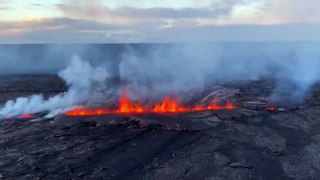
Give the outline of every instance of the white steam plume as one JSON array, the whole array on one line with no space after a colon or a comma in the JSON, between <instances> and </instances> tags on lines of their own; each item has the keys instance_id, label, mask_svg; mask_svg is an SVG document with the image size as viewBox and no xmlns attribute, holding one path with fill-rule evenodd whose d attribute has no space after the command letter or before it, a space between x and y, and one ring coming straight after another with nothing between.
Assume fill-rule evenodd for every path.
<instances>
[{"instance_id":1,"label":"white steam plume","mask_svg":"<svg viewBox=\"0 0 320 180\"><path fill-rule=\"evenodd\" d=\"M14 101L8 101L0 111L0 115L15 115L25 113L34 113L47 110L53 110L69 108L75 105L88 105L88 103L99 106L99 100L106 104L111 99L117 97L119 82L125 82L133 100L145 98L149 100L160 99L165 95L180 95L186 102L192 92L196 93L201 92L202 88L215 83L239 82L257 80L266 77L274 78L277 86L270 95L275 102L299 102L303 102L311 87L320 81L320 44L300 43L296 44L286 43L265 43L261 44L249 43L232 43L230 44L204 44L150 45L130 45L124 48L118 46L105 48L110 50L107 54L88 51L93 63L101 65L103 60L108 66L93 67L87 62L83 62L79 57L75 57L69 67L59 72L59 76L63 78L70 88L67 92L45 100L41 94L25 98L19 98ZM109 77L116 81L106 82ZM109 54L114 54L111 59ZM106 83L110 84L106 89ZM98 48L94 46L89 49Z\"/></svg>"},{"instance_id":2,"label":"white steam plume","mask_svg":"<svg viewBox=\"0 0 320 180\"><path fill-rule=\"evenodd\" d=\"M104 81L105 82L109 75L104 68L96 67L92 67L88 62L81 60L78 56L74 56L71 62L70 66L63 70L59 71L58 75L64 80L69 87L68 91L57 95L45 100L43 95L35 95L28 97L20 97L13 101L11 100L6 102L4 106L0 111L0 116L13 116L22 114L27 113L36 113L44 111L50 111L63 110L70 107L84 103L89 100L95 90L101 88L105 85Z\"/></svg>"},{"instance_id":3,"label":"white steam plume","mask_svg":"<svg viewBox=\"0 0 320 180\"><path fill-rule=\"evenodd\" d=\"M312 86L320 81L320 52L317 50L318 46L305 45L293 46L289 44L268 44L261 46L256 46L237 43L226 46L219 46L204 44L173 45L169 47L153 47L142 54L138 49L130 48L123 54L119 69L121 79L129 83L128 88L137 98L144 97L157 97L168 93L179 94L190 91L201 92L201 89L209 84L222 82L226 83L231 82L239 82L257 80L266 77L276 79L276 87L274 91L271 95L272 100L278 103L285 101L289 103L302 103L307 94ZM182 97L187 100L187 96Z\"/></svg>"}]
</instances>

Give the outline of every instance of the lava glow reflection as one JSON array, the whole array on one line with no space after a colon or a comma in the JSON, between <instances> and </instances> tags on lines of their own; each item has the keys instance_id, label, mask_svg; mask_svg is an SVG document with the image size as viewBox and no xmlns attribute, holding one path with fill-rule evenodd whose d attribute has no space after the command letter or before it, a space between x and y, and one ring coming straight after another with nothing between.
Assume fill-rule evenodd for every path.
<instances>
[{"instance_id":1,"label":"lava glow reflection","mask_svg":"<svg viewBox=\"0 0 320 180\"><path fill-rule=\"evenodd\" d=\"M208 106L198 104L193 106L184 106L180 104L176 98L171 98L167 96L163 98L162 102L157 102L152 106L145 106L140 103L133 103L130 99L126 90L123 88L119 101L119 106L115 109L110 109L100 108L96 109L82 108L74 108L64 114L70 116L94 116L110 114L131 114L154 113L181 113L197 111L218 110L230 110L235 109L235 105L232 103L228 103L224 105L220 105L213 101Z\"/></svg>"}]
</instances>

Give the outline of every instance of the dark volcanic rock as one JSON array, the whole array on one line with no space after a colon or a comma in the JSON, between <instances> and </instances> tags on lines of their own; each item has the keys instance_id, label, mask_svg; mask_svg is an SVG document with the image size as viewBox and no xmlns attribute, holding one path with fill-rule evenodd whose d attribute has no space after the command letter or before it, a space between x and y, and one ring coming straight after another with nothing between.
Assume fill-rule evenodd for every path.
<instances>
[{"instance_id":1,"label":"dark volcanic rock","mask_svg":"<svg viewBox=\"0 0 320 180\"><path fill-rule=\"evenodd\" d=\"M271 112L241 108L230 111L201 112L170 115L157 115L153 114L120 116L114 115L91 117L74 118L62 116L47 121L5 120L0 122L0 179L206 179L211 180L234 179L317 179L320 174L320 123L318 119L320 111L318 106L307 104L303 109L289 110L282 112ZM263 82L258 82L247 89L243 87L236 87L240 92L227 89L228 96L240 103L256 99L267 91ZM8 99L6 89L11 87L1 87L1 99ZM24 89L30 86L22 85ZM233 92L241 93L236 96ZM270 81L266 86L271 86Z\"/></svg>"},{"instance_id":2,"label":"dark volcanic rock","mask_svg":"<svg viewBox=\"0 0 320 180\"><path fill-rule=\"evenodd\" d=\"M8 100L14 99L18 97L25 96L29 96L35 94L44 94L45 97L48 97L64 91L66 90L66 87L64 83L59 77L52 75L14 75L16 76L10 75L0 75L0 104L4 103Z\"/></svg>"}]
</instances>

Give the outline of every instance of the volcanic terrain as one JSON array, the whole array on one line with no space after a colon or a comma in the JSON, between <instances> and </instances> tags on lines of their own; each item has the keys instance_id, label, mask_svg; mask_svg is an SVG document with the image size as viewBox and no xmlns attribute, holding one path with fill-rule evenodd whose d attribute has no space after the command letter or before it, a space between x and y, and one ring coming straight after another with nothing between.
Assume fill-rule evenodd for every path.
<instances>
[{"instance_id":1,"label":"volcanic terrain","mask_svg":"<svg viewBox=\"0 0 320 180\"><path fill-rule=\"evenodd\" d=\"M53 117L44 117L47 112L5 119L0 121L0 178L9 179L181 179L310 179L317 179L320 174L320 98L320 87L314 87L310 96L306 98L306 103L301 105L279 106L268 99L275 85L272 78L248 83L209 86L191 101L202 103L218 99L224 99L234 103L234 108L222 108L210 110L190 111L175 113L155 113L151 112L143 113L104 113L100 115L88 116L71 116L64 114ZM65 84L56 76L43 75L35 76L1 76L0 81L0 103L22 96L41 93L48 97L67 90Z\"/></svg>"}]
</instances>

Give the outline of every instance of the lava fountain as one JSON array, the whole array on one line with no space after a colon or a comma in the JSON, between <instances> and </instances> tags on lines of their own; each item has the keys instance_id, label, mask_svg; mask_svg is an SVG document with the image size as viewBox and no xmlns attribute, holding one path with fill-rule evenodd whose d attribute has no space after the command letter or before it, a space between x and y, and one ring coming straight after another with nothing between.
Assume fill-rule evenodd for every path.
<instances>
[{"instance_id":1,"label":"lava fountain","mask_svg":"<svg viewBox=\"0 0 320 180\"><path fill-rule=\"evenodd\" d=\"M180 104L177 98L172 98L169 96L165 96L161 102L157 102L150 106L143 105L140 103L135 103L131 101L125 88L121 92L119 100L119 106L115 109L99 108L95 109L82 107L74 108L65 113L66 116L94 116L112 114L136 114L155 113L159 114L172 113L182 113L200 111L205 111L212 110L210 111L219 110L231 110L237 108L234 104L229 102L224 105L220 105L213 101L208 105L204 105L198 104L191 106L185 106Z\"/></svg>"}]
</instances>

